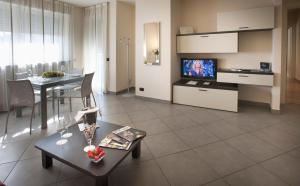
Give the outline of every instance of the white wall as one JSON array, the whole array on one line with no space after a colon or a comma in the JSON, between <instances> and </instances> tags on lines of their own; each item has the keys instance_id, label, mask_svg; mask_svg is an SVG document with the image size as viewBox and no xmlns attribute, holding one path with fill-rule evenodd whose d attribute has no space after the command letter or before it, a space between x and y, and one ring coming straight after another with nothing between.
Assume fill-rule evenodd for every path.
<instances>
[{"instance_id":1,"label":"white wall","mask_svg":"<svg viewBox=\"0 0 300 186\"><path fill-rule=\"evenodd\" d=\"M131 82L130 83L130 87L135 87L135 8L134 4L130 3L121 2L117 2L117 45L117 53L116 72L117 70L116 77L116 90L117 92L128 88L127 64L127 51L125 45L120 43L121 38L124 43L124 38L130 38L129 47L129 61L130 71L129 73Z\"/></svg>"},{"instance_id":2,"label":"white wall","mask_svg":"<svg viewBox=\"0 0 300 186\"><path fill-rule=\"evenodd\" d=\"M217 31L217 13L222 12L253 8L269 6L273 6L273 0L251 0L253 1L237 0L181 0L181 21L180 19L181 26L192 26L196 32L213 32ZM205 58L206 57L217 58L218 62L219 68L242 68L259 69L260 62L269 62L274 63L273 52L274 31L255 31L253 32L243 32L239 33L239 53L235 54L206 54L188 55L189 56ZM240 86L239 99L250 101L267 103L271 103L272 97L272 91L270 87L247 86ZM184 57L187 55L181 55Z\"/></svg>"},{"instance_id":3,"label":"white wall","mask_svg":"<svg viewBox=\"0 0 300 186\"><path fill-rule=\"evenodd\" d=\"M108 11L109 16L108 27L109 27L108 36L109 40L108 41L108 56L110 60L109 63L109 83L108 90L111 92L117 92L117 87L116 72L117 74L116 68L116 64L117 58L116 60L117 53L117 49L116 51L117 45L116 47L117 37L117 26L116 28L117 22L117 1L115 0L109 0L109 7Z\"/></svg>"},{"instance_id":4,"label":"white wall","mask_svg":"<svg viewBox=\"0 0 300 186\"><path fill-rule=\"evenodd\" d=\"M181 9L181 1L179 0L172 0L171 3L171 48L172 46L171 55L171 79L172 83L173 83L180 79L180 66L181 68L180 61L180 57L181 56L177 55L176 49L177 51L177 47L176 40L177 42L176 36L179 32L180 25Z\"/></svg>"},{"instance_id":5,"label":"white wall","mask_svg":"<svg viewBox=\"0 0 300 186\"><path fill-rule=\"evenodd\" d=\"M171 99L171 35L171 0L136 0L136 55L136 95L146 97L170 101ZM144 64L143 50L144 32L144 24L149 22L160 22L161 28L161 38L160 49L161 57L160 55L161 64L157 66L150 66ZM144 88L144 92L139 91L140 86Z\"/></svg>"},{"instance_id":6,"label":"white wall","mask_svg":"<svg viewBox=\"0 0 300 186\"><path fill-rule=\"evenodd\" d=\"M181 7L182 11L181 18L181 22L182 26L193 26L196 33L197 32L213 32L217 30L217 12L222 12L231 11L250 8L255 8L269 6L273 6L272 0L181 0Z\"/></svg>"},{"instance_id":7,"label":"white wall","mask_svg":"<svg viewBox=\"0 0 300 186\"><path fill-rule=\"evenodd\" d=\"M271 103L271 108L275 110L280 110L281 82L281 67L284 60L284 44L282 34L284 34L282 29L286 23L283 22L284 8L282 4L282 0L254 0L250 1L240 0L178 0L160 0L138 0L136 3L136 83L136 95L165 100L171 100L171 83L177 80L179 75L179 60L174 51L174 36L178 30L178 26L193 26L196 32L211 32L216 31L217 25L217 12L228 11L269 6L276 6L276 28L272 31L266 31L244 32L240 34L239 45L240 43L240 52L237 54L198 54L197 57L217 57L220 62L220 67L227 68L259 68L259 61L271 62L275 76L275 83L274 88L250 86L241 86L240 90L240 99L258 102ZM152 22L155 21L161 21L161 66L148 66L143 64L143 24L147 22ZM140 87L146 88L144 92L139 91Z\"/></svg>"},{"instance_id":8,"label":"white wall","mask_svg":"<svg viewBox=\"0 0 300 186\"><path fill-rule=\"evenodd\" d=\"M286 61L287 31L287 18L288 17L284 18L287 14L285 7L284 8L285 4L282 3L282 0L273 0L276 7L275 16L275 27L272 32L273 37L272 38L273 40L272 45L273 43L272 52L273 50L272 57L272 70L274 73L274 86L273 86L271 91L272 95L271 102L271 108L274 110L280 110L281 99L284 99L285 95L285 91L281 91L285 85L285 77L282 77L282 71L286 71L285 66Z\"/></svg>"}]
</instances>

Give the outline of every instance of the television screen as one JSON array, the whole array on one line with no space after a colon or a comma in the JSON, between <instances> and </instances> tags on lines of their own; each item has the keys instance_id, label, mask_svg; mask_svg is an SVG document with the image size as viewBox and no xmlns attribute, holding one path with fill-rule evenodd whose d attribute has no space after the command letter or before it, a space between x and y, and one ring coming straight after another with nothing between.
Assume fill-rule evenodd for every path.
<instances>
[{"instance_id":1,"label":"television screen","mask_svg":"<svg viewBox=\"0 0 300 186\"><path fill-rule=\"evenodd\" d=\"M199 79L210 80L215 80L216 78L217 64L217 60L215 59L183 59L181 60L182 64L182 70L181 68L182 73L182 77Z\"/></svg>"}]
</instances>

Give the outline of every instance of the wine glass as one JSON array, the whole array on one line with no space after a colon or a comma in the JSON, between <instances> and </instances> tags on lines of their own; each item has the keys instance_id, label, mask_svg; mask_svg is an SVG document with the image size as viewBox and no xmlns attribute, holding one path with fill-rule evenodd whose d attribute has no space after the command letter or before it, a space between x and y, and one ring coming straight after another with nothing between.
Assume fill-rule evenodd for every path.
<instances>
[{"instance_id":1,"label":"wine glass","mask_svg":"<svg viewBox=\"0 0 300 186\"><path fill-rule=\"evenodd\" d=\"M63 74L65 75L65 69L66 71L65 64L61 64L61 65L60 69Z\"/></svg>"},{"instance_id":2,"label":"wine glass","mask_svg":"<svg viewBox=\"0 0 300 186\"><path fill-rule=\"evenodd\" d=\"M32 77L33 75L31 68L30 70L29 68L27 72L28 76L28 77Z\"/></svg>"},{"instance_id":3,"label":"wine glass","mask_svg":"<svg viewBox=\"0 0 300 186\"><path fill-rule=\"evenodd\" d=\"M96 126L94 125L89 125L91 126L87 126L84 130L83 133L84 131L84 135L88 143L88 146L84 147L84 151L86 152L91 151L95 149L95 147L96 146L92 145L92 139L93 139L96 128Z\"/></svg>"},{"instance_id":4,"label":"wine glass","mask_svg":"<svg viewBox=\"0 0 300 186\"><path fill-rule=\"evenodd\" d=\"M60 134L60 141L59 139L56 143L56 145L63 145L68 142L68 140L64 138L63 139L63 135L66 131L64 123L62 120L59 120L56 127L57 127L57 132L61 133Z\"/></svg>"},{"instance_id":5,"label":"wine glass","mask_svg":"<svg viewBox=\"0 0 300 186\"><path fill-rule=\"evenodd\" d=\"M66 131L62 136L64 138L68 138L72 137L73 134L70 132L69 131L69 127L72 126L73 122L73 119L70 113L66 114L65 114L63 118L63 121Z\"/></svg>"}]
</instances>

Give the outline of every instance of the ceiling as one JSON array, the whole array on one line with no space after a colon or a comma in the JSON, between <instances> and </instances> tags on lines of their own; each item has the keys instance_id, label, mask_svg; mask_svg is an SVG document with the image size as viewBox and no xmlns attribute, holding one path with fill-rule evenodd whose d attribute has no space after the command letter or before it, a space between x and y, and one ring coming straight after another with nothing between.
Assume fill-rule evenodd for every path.
<instances>
[{"instance_id":1,"label":"ceiling","mask_svg":"<svg viewBox=\"0 0 300 186\"><path fill-rule=\"evenodd\" d=\"M69 3L77 6L84 7L95 5L102 2L108 2L108 0L59 0L61 1ZM127 2L131 3L133 3L136 1L134 0L118 0L121 1Z\"/></svg>"}]
</instances>

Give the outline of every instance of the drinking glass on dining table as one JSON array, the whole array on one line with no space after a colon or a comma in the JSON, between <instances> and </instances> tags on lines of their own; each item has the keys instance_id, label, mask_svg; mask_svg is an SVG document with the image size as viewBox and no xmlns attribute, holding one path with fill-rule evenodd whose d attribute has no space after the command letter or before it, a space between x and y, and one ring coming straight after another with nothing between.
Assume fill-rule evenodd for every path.
<instances>
[{"instance_id":1,"label":"drinking glass on dining table","mask_svg":"<svg viewBox=\"0 0 300 186\"><path fill-rule=\"evenodd\" d=\"M63 121L64 120L60 120L57 122L56 129L59 134L60 132L60 141L59 139L56 143L56 145L63 145L67 143L68 141L67 139L63 138L63 136L66 131L65 125Z\"/></svg>"}]
</instances>

